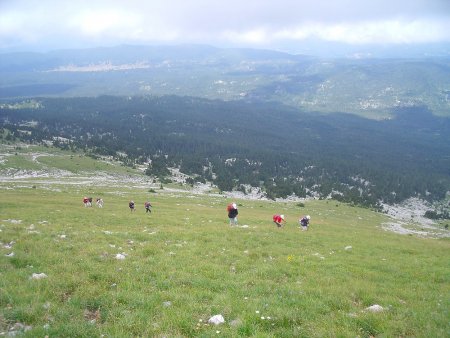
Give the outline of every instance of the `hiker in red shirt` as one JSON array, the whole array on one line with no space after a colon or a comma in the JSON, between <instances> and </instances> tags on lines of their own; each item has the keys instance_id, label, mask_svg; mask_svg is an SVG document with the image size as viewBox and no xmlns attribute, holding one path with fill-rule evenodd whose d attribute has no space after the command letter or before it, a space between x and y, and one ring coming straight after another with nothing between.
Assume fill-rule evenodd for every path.
<instances>
[{"instance_id":1,"label":"hiker in red shirt","mask_svg":"<svg viewBox=\"0 0 450 338\"><path fill-rule=\"evenodd\" d=\"M278 227L282 227L283 224L285 224L285 219L284 215L278 215L278 214L273 216L273 221L277 226Z\"/></svg>"},{"instance_id":2,"label":"hiker in red shirt","mask_svg":"<svg viewBox=\"0 0 450 338\"><path fill-rule=\"evenodd\" d=\"M83 200L84 206L87 207L91 207L92 205L92 198L84 197Z\"/></svg>"}]
</instances>

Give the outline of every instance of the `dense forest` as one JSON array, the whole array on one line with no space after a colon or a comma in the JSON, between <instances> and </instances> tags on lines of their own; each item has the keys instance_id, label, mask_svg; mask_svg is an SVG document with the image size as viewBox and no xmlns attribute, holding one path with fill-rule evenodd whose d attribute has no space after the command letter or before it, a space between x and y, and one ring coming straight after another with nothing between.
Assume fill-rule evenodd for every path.
<instances>
[{"instance_id":1,"label":"dense forest","mask_svg":"<svg viewBox=\"0 0 450 338\"><path fill-rule=\"evenodd\" d=\"M102 96L93 98L36 98L33 105L4 104L0 106L0 121L2 128L9 130L8 139L20 139L26 142L41 143L52 140L54 145L63 149L82 150L94 156L112 156L131 166L138 164L149 163L147 174L163 178L168 174L167 167L176 167L192 177L191 181L211 181L224 191L236 189L245 191L247 186L260 187L269 198L284 197L292 195L303 196L332 197L339 200L380 209L380 203L395 203L416 195L429 200L443 199L450 186L450 119L436 117L425 108L417 107L397 109L393 119L372 120L345 114L312 114L279 104L255 101L226 101L174 96L154 97L146 96L132 97Z\"/></svg>"}]
</instances>

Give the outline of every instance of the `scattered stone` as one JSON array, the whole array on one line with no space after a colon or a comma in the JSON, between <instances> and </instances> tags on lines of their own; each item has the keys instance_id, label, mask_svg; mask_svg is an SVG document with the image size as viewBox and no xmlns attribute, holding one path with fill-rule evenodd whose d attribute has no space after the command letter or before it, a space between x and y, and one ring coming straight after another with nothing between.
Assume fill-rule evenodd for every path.
<instances>
[{"instance_id":1,"label":"scattered stone","mask_svg":"<svg viewBox=\"0 0 450 338\"><path fill-rule=\"evenodd\" d=\"M123 260L127 257L123 254L119 253L117 254L116 254L115 258L119 260Z\"/></svg>"},{"instance_id":2,"label":"scattered stone","mask_svg":"<svg viewBox=\"0 0 450 338\"><path fill-rule=\"evenodd\" d=\"M12 252L8 254L5 254L6 257L13 257L14 256L14 252Z\"/></svg>"},{"instance_id":3,"label":"scattered stone","mask_svg":"<svg viewBox=\"0 0 450 338\"><path fill-rule=\"evenodd\" d=\"M208 322L209 323L216 325L217 325L225 323L224 317L221 315L215 315L209 319Z\"/></svg>"},{"instance_id":4,"label":"scattered stone","mask_svg":"<svg viewBox=\"0 0 450 338\"><path fill-rule=\"evenodd\" d=\"M33 273L31 277L31 279L37 279L35 280L43 279L49 277L44 273Z\"/></svg>"},{"instance_id":5,"label":"scattered stone","mask_svg":"<svg viewBox=\"0 0 450 338\"><path fill-rule=\"evenodd\" d=\"M11 249L12 247L15 243L15 241L12 241L8 243L3 245L3 248L7 249Z\"/></svg>"},{"instance_id":6,"label":"scattered stone","mask_svg":"<svg viewBox=\"0 0 450 338\"><path fill-rule=\"evenodd\" d=\"M64 234L63 234L59 236L61 239L65 239L67 236Z\"/></svg>"},{"instance_id":7,"label":"scattered stone","mask_svg":"<svg viewBox=\"0 0 450 338\"><path fill-rule=\"evenodd\" d=\"M168 307L169 307L173 304L169 301L165 301L163 304L163 306Z\"/></svg>"},{"instance_id":8,"label":"scattered stone","mask_svg":"<svg viewBox=\"0 0 450 338\"><path fill-rule=\"evenodd\" d=\"M352 246L347 246L343 249L347 250L351 250L352 248Z\"/></svg>"},{"instance_id":9,"label":"scattered stone","mask_svg":"<svg viewBox=\"0 0 450 338\"><path fill-rule=\"evenodd\" d=\"M381 312L385 309L383 307L377 304L371 306L366 308L365 310L371 312L378 313L376 312Z\"/></svg>"}]
</instances>

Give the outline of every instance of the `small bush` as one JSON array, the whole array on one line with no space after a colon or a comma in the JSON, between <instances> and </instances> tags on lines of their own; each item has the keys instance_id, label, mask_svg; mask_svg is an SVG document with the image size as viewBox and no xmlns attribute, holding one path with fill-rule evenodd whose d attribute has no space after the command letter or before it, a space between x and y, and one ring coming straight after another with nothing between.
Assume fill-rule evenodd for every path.
<instances>
[{"instance_id":1,"label":"small bush","mask_svg":"<svg viewBox=\"0 0 450 338\"><path fill-rule=\"evenodd\" d=\"M430 210L429 210L425 212L424 217L431 219L438 219L439 217L437 213L437 212Z\"/></svg>"}]
</instances>

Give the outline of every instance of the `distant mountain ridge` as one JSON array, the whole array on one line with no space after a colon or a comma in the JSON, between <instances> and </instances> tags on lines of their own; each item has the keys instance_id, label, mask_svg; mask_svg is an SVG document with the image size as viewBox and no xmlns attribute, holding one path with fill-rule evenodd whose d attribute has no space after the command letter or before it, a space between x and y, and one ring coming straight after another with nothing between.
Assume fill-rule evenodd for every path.
<instances>
[{"instance_id":1,"label":"distant mountain ridge","mask_svg":"<svg viewBox=\"0 0 450 338\"><path fill-rule=\"evenodd\" d=\"M46 53L20 53L0 54L0 100L38 96L61 97L112 95L123 95L127 96L144 95L158 96L169 95L194 96L208 99L257 101L277 101L304 111L324 113L341 112L377 119L391 118L396 109L408 107L425 107L437 116L450 116L450 57L403 59L327 59L303 55L294 55L275 51L250 49L226 49L197 45L182 45L178 46L125 46L72 50L59 50Z\"/></svg>"}]
</instances>

